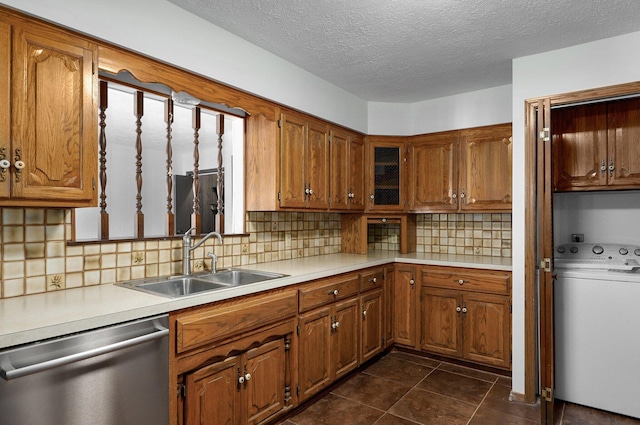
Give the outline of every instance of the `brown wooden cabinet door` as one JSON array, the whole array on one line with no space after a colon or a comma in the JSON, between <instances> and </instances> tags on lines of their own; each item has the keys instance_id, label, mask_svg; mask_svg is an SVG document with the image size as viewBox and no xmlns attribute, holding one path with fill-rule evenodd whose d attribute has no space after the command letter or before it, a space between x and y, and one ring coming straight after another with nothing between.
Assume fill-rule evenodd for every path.
<instances>
[{"instance_id":1,"label":"brown wooden cabinet door","mask_svg":"<svg viewBox=\"0 0 640 425\"><path fill-rule=\"evenodd\" d=\"M246 386L243 390L246 396L247 424L252 425L257 424L284 408L285 382L285 346L284 339L278 339L246 352L243 372L249 379L245 381Z\"/></svg>"},{"instance_id":2,"label":"brown wooden cabinet door","mask_svg":"<svg viewBox=\"0 0 640 425\"><path fill-rule=\"evenodd\" d=\"M417 348L417 307L416 303L417 297L416 266L396 265L395 274L394 301L395 317L394 335L396 344Z\"/></svg>"},{"instance_id":3,"label":"brown wooden cabinet door","mask_svg":"<svg viewBox=\"0 0 640 425\"><path fill-rule=\"evenodd\" d=\"M455 357L461 357L463 353L462 322L462 295L458 292L421 286L421 349Z\"/></svg>"},{"instance_id":4,"label":"brown wooden cabinet door","mask_svg":"<svg viewBox=\"0 0 640 425\"><path fill-rule=\"evenodd\" d=\"M329 156L330 151L329 140L329 132L327 126L314 123L308 123L308 140L305 170L307 174L308 196L308 207L314 209L327 209L329 206L329 173L330 169Z\"/></svg>"},{"instance_id":5,"label":"brown wooden cabinet door","mask_svg":"<svg viewBox=\"0 0 640 425\"><path fill-rule=\"evenodd\" d=\"M510 331L510 303L507 297L494 295L480 294L465 294L463 300L464 344L463 356L470 361L479 362L500 367L510 367L511 344Z\"/></svg>"},{"instance_id":6,"label":"brown wooden cabinet door","mask_svg":"<svg viewBox=\"0 0 640 425\"><path fill-rule=\"evenodd\" d=\"M560 191L583 190L606 185L608 161L607 152L607 106L603 103L589 104L555 109L551 110L551 123L554 191Z\"/></svg>"},{"instance_id":7,"label":"brown wooden cabinet door","mask_svg":"<svg viewBox=\"0 0 640 425\"><path fill-rule=\"evenodd\" d=\"M395 281L395 266L387 266L385 269L384 296L383 297L384 315L383 319L384 341L384 347L385 349L389 347L395 342L394 337L395 307L394 297Z\"/></svg>"},{"instance_id":8,"label":"brown wooden cabinet door","mask_svg":"<svg viewBox=\"0 0 640 425\"><path fill-rule=\"evenodd\" d=\"M280 153L280 174L281 178L280 185L280 207L306 208L306 195L305 164L307 128L306 121L299 117L286 114L283 114L281 120Z\"/></svg>"},{"instance_id":9,"label":"brown wooden cabinet door","mask_svg":"<svg viewBox=\"0 0 640 425\"><path fill-rule=\"evenodd\" d=\"M446 211L457 210L458 206L457 190L458 164L456 148L457 144L457 133L429 136L421 136L411 143L409 173L410 211Z\"/></svg>"},{"instance_id":10,"label":"brown wooden cabinet door","mask_svg":"<svg viewBox=\"0 0 640 425\"><path fill-rule=\"evenodd\" d=\"M364 148L364 143L362 139L358 138L351 138L349 145L349 189L350 193L349 210L365 210L365 198L364 179L365 170L364 159L365 155Z\"/></svg>"},{"instance_id":11,"label":"brown wooden cabinet door","mask_svg":"<svg viewBox=\"0 0 640 425\"><path fill-rule=\"evenodd\" d=\"M11 28L9 24L0 21L0 160L7 160L11 161L11 145L10 141L11 137L10 125L11 89L11 60L10 56L11 48ZM11 179L9 169L0 168L0 198L10 197L10 183Z\"/></svg>"},{"instance_id":12,"label":"brown wooden cabinet door","mask_svg":"<svg viewBox=\"0 0 640 425\"><path fill-rule=\"evenodd\" d=\"M607 166L608 185L616 187L627 186L640 187L640 125L640 99L634 98L608 102L607 126L608 130L608 149Z\"/></svg>"},{"instance_id":13,"label":"brown wooden cabinet door","mask_svg":"<svg viewBox=\"0 0 640 425\"><path fill-rule=\"evenodd\" d=\"M383 334L382 324L383 310L383 306L382 302L383 294L382 290L375 290L364 294L361 298L361 331L361 349L362 351L361 362L365 362L383 351L383 344L382 340Z\"/></svg>"},{"instance_id":14,"label":"brown wooden cabinet door","mask_svg":"<svg viewBox=\"0 0 640 425\"><path fill-rule=\"evenodd\" d=\"M35 29L25 25L13 27L13 45L12 102L11 108L12 124L11 147L6 156L11 162L12 197L48 200L63 200L80 205L95 205L97 201L97 106L95 102L97 87L97 74L92 71L97 58L97 49L95 45L51 30Z\"/></svg>"},{"instance_id":15,"label":"brown wooden cabinet door","mask_svg":"<svg viewBox=\"0 0 640 425\"><path fill-rule=\"evenodd\" d=\"M358 298L352 298L352 299L336 303L334 309L334 321L335 327L332 334L331 339L332 348L331 349L333 371L332 376L332 380L337 379L354 369L358 366L359 352L358 342L359 340L359 320L360 316Z\"/></svg>"},{"instance_id":16,"label":"brown wooden cabinet door","mask_svg":"<svg viewBox=\"0 0 640 425\"><path fill-rule=\"evenodd\" d=\"M240 356L233 356L223 361L206 367L187 375L186 384L186 394L185 409L186 425L236 425L241 424L241 408L240 404L241 394L241 385L238 381L242 366Z\"/></svg>"},{"instance_id":17,"label":"brown wooden cabinet door","mask_svg":"<svg viewBox=\"0 0 640 425\"><path fill-rule=\"evenodd\" d=\"M468 211L482 210L483 211L492 210L511 211L512 205L512 153L511 124L486 127L467 132L462 132L460 144L462 167L460 171L458 196L461 210Z\"/></svg>"},{"instance_id":18,"label":"brown wooden cabinet door","mask_svg":"<svg viewBox=\"0 0 640 425\"><path fill-rule=\"evenodd\" d=\"M369 165L368 178L368 189L369 199L367 203L367 211L390 212L396 212L405 210L405 184L404 143L396 138L384 137L369 138L369 150L368 161Z\"/></svg>"},{"instance_id":19,"label":"brown wooden cabinet door","mask_svg":"<svg viewBox=\"0 0 640 425\"><path fill-rule=\"evenodd\" d=\"M298 359L299 371L300 401L305 399L316 393L331 382L331 354L330 349L331 345L332 327L331 307L325 307L300 316L299 321L300 330L299 345L299 355Z\"/></svg>"},{"instance_id":20,"label":"brown wooden cabinet door","mask_svg":"<svg viewBox=\"0 0 640 425\"><path fill-rule=\"evenodd\" d=\"M330 156L331 171L330 182L331 204L330 206L332 210L347 210L349 207L349 164L349 136L345 133L337 131L332 131L331 137L330 148L331 155Z\"/></svg>"}]
</instances>

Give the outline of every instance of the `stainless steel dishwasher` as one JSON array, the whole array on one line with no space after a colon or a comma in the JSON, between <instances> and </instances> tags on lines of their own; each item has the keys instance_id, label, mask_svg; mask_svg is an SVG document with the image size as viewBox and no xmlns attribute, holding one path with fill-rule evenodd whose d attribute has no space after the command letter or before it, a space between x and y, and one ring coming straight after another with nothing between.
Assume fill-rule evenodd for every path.
<instances>
[{"instance_id":1,"label":"stainless steel dishwasher","mask_svg":"<svg viewBox=\"0 0 640 425\"><path fill-rule=\"evenodd\" d=\"M169 423L168 355L168 315L163 315L26 345L0 352L0 419L0 425L165 425Z\"/></svg>"}]
</instances>

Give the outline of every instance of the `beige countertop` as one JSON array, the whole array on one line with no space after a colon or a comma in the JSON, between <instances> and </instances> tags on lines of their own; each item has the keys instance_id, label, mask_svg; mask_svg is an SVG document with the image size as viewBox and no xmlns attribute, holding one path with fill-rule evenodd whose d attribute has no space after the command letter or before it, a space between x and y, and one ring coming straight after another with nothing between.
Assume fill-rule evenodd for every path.
<instances>
[{"instance_id":1,"label":"beige countertop","mask_svg":"<svg viewBox=\"0 0 640 425\"><path fill-rule=\"evenodd\" d=\"M282 273L290 276L242 286L226 288L207 293L174 299L149 294L110 284L57 291L0 300L0 349L12 346L60 336L213 302L366 268L396 262L426 265L437 265L511 271L511 258L435 254L399 254L395 252L372 252L366 255L348 254L334 254L271 262L241 267L245 269L254 269Z\"/></svg>"}]
</instances>

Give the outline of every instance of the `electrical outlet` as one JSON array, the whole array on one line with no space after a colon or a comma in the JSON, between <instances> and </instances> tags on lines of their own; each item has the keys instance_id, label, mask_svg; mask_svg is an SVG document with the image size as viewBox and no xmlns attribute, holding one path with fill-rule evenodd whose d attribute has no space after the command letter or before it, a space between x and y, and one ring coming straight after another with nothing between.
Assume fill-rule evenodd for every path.
<instances>
[{"instance_id":1,"label":"electrical outlet","mask_svg":"<svg viewBox=\"0 0 640 425\"><path fill-rule=\"evenodd\" d=\"M571 234L571 241L576 243L583 242L584 242L584 234L580 234L574 233L575 234Z\"/></svg>"}]
</instances>

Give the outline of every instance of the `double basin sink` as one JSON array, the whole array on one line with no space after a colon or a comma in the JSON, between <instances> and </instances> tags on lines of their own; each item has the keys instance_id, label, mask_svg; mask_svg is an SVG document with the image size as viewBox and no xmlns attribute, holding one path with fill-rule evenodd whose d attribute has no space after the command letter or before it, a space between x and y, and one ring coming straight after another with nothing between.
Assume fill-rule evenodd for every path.
<instances>
[{"instance_id":1,"label":"double basin sink","mask_svg":"<svg viewBox=\"0 0 640 425\"><path fill-rule=\"evenodd\" d=\"M152 278L119 283L116 285L157 295L171 298L175 298L227 288L240 286L288 276L283 274L252 270L226 269L218 272L185 276L176 276L165 278Z\"/></svg>"}]
</instances>

